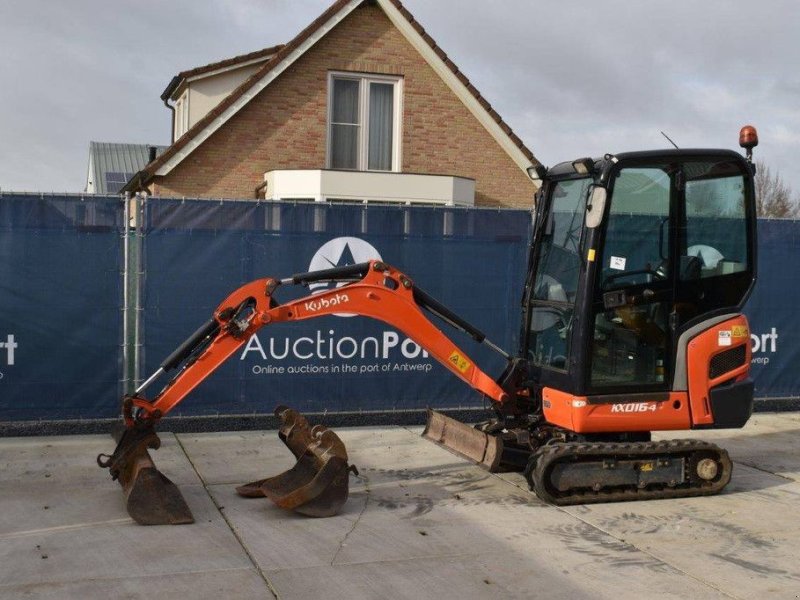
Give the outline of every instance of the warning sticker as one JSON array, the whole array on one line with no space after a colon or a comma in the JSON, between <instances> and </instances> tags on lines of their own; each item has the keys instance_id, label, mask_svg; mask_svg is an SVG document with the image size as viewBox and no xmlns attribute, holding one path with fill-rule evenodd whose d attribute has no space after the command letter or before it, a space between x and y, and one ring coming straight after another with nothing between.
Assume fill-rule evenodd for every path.
<instances>
[{"instance_id":1,"label":"warning sticker","mask_svg":"<svg viewBox=\"0 0 800 600\"><path fill-rule=\"evenodd\" d=\"M616 270L625 270L626 264L626 258L624 257L611 256L610 261L609 268Z\"/></svg>"},{"instance_id":2,"label":"warning sticker","mask_svg":"<svg viewBox=\"0 0 800 600\"><path fill-rule=\"evenodd\" d=\"M739 325L740 326L732 326L732 338L743 338L748 336L749 334L747 326L743 326Z\"/></svg>"},{"instance_id":3,"label":"warning sticker","mask_svg":"<svg viewBox=\"0 0 800 600\"><path fill-rule=\"evenodd\" d=\"M455 351L449 356L449 360L461 373L465 373L470 367L471 363L463 357L456 351Z\"/></svg>"},{"instance_id":4,"label":"warning sticker","mask_svg":"<svg viewBox=\"0 0 800 600\"><path fill-rule=\"evenodd\" d=\"M729 330L723 330L718 332L718 346L731 346L732 342L732 332Z\"/></svg>"}]
</instances>

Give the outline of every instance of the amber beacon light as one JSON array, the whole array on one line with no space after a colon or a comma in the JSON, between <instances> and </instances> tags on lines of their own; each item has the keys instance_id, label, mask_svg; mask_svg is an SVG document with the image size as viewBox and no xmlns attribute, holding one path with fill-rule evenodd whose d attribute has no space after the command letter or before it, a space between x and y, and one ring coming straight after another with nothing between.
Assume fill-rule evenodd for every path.
<instances>
[{"instance_id":1,"label":"amber beacon light","mask_svg":"<svg viewBox=\"0 0 800 600\"><path fill-rule=\"evenodd\" d=\"M741 128L739 136L739 145L747 150L747 156L748 160L752 160L752 149L758 145L758 136L756 128L751 125L746 125Z\"/></svg>"}]
</instances>

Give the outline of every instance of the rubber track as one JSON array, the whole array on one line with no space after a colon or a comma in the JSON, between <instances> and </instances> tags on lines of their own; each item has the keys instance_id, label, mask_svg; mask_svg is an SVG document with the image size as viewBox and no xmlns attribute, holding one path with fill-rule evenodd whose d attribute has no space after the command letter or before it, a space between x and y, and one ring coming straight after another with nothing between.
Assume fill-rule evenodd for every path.
<instances>
[{"instance_id":1,"label":"rubber track","mask_svg":"<svg viewBox=\"0 0 800 600\"><path fill-rule=\"evenodd\" d=\"M695 440L669 440L657 442L619 443L566 443L542 447L534 454L524 473L530 486L543 501L558 505L583 504L686 497L717 494L730 482L732 464L727 451L711 443ZM636 488L593 491L582 490L572 493L555 491L553 487L544 485L553 468L560 462L611 459L631 459L672 458L677 457L688 459L685 480L675 488L664 487L640 489ZM690 478L691 457L696 454L707 456L712 453L722 466L722 471L716 481L708 482Z\"/></svg>"}]
</instances>

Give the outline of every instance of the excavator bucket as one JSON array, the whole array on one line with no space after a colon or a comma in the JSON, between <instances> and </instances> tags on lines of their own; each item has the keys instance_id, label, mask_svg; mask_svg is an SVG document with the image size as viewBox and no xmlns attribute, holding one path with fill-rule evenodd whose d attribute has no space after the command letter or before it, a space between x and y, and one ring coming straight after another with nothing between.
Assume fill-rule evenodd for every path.
<instances>
[{"instance_id":1,"label":"excavator bucket","mask_svg":"<svg viewBox=\"0 0 800 600\"><path fill-rule=\"evenodd\" d=\"M112 456L101 455L97 458L99 465L110 469L113 478L119 481L126 497L126 508L130 516L140 525L169 525L194 523L194 518L177 486L156 468L147 449L158 449L161 441L151 427L143 430L127 429L118 436L118 444Z\"/></svg>"},{"instance_id":2,"label":"excavator bucket","mask_svg":"<svg viewBox=\"0 0 800 600\"><path fill-rule=\"evenodd\" d=\"M303 415L285 406L279 406L274 410L282 423L278 433L280 438L297 459L297 463L290 469L276 476L252 482L237 488L237 492L244 497L267 497L280 507L313 517L326 517L338 514L348 497L349 489L349 472L358 473L356 467L348 465L348 457L344 444L334 432L321 425L311 427Z\"/></svg>"},{"instance_id":3,"label":"excavator bucket","mask_svg":"<svg viewBox=\"0 0 800 600\"><path fill-rule=\"evenodd\" d=\"M429 408L427 423L422 436L460 456L469 460L493 472L500 470L503 456L503 442L500 437L484 433L467 424L461 422Z\"/></svg>"}]
</instances>

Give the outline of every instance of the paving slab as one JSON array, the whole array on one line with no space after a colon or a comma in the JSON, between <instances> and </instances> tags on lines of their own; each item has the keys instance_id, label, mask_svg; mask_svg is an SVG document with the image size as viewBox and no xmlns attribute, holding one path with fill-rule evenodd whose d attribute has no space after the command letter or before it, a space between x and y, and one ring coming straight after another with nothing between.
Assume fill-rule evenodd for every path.
<instances>
[{"instance_id":1,"label":"paving slab","mask_svg":"<svg viewBox=\"0 0 800 600\"><path fill-rule=\"evenodd\" d=\"M800 597L800 570L794 559L800 527L800 413L756 415L743 430L664 433L656 437L701 437L726 446L735 462L732 482L723 494L711 497L556 508L544 504L530 492L520 473L491 474L420 438L421 427L337 429L361 475L350 479L351 495L341 514L327 519L309 519L281 509L266 500L237 497L234 486L291 468L295 460L274 431L162 435L163 449L151 452L157 465L181 488L198 522L190 526L139 527L126 515L121 489L94 463L95 454L113 449L110 436L0 438L0 598L349 598L615 598L747 598L767 594L778 599Z\"/></svg>"},{"instance_id":2,"label":"paving slab","mask_svg":"<svg viewBox=\"0 0 800 600\"><path fill-rule=\"evenodd\" d=\"M419 437L419 432L398 428L339 430L353 462L359 466L360 476L352 480L350 499L342 514L325 520L311 520L289 514L263 500L240 501L230 485L212 485L209 489L241 540L281 598L340 597L442 598L529 597L534 590L543 589L553 598L595 597L600 598L682 597L719 598L721 592L686 577L680 570L555 508L546 506L530 492L468 463ZM238 435L230 441L243 442L246 453L251 442L273 444L259 436ZM192 458L199 471L212 475L219 458L205 463ZM208 440L217 452L231 451L221 434ZM202 435L191 441L198 456L206 456Z\"/></svg>"},{"instance_id":3,"label":"paving slab","mask_svg":"<svg viewBox=\"0 0 800 600\"><path fill-rule=\"evenodd\" d=\"M191 582L192 573L210 582L203 590L215 589L211 583L219 575L219 581L241 579L246 588L260 591L266 597L272 597L271 592L217 509L173 435L162 433L163 451L158 451L159 463L179 486L197 520L194 525L174 527L144 527L136 525L126 513L122 490L93 459L98 452L113 449L114 443L110 436L81 436L57 438L21 438L0 440L0 597L91 597L114 598L132 597L132 590L141 589L160 595L154 580L166 582L164 589L176 592L200 584ZM86 596L93 589L98 594Z\"/></svg>"},{"instance_id":4,"label":"paving slab","mask_svg":"<svg viewBox=\"0 0 800 600\"><path fill-rule=\"evenodd\" d=\"M275 598L262 578L251 568L247 568L159 575L83 579L70 581L33 583L20 585L0 586L0 597L7 599L17 598L47 600L84 599L119 599L176 600L180 599L205 600L266 600Z\"/></svg>"},{"instance_id":5,"label":"paving slab","mask_svg":"<svg viewBox=\"0 0 800 600\"><path fill-rule=\"evenodd\" d=\"M111 454L116 444L110 435L83 435L75 436L0 438L0 483L13 482L46 481L50 483L65 482L72 484L79 483L98 483L110 481L108 471L97 467L96 456L101 453ZM159 469L176 484L197 483L197 476L173 433L160 432L161 448L152 454L157 458Z\"/></svg>"}]
</instances>

